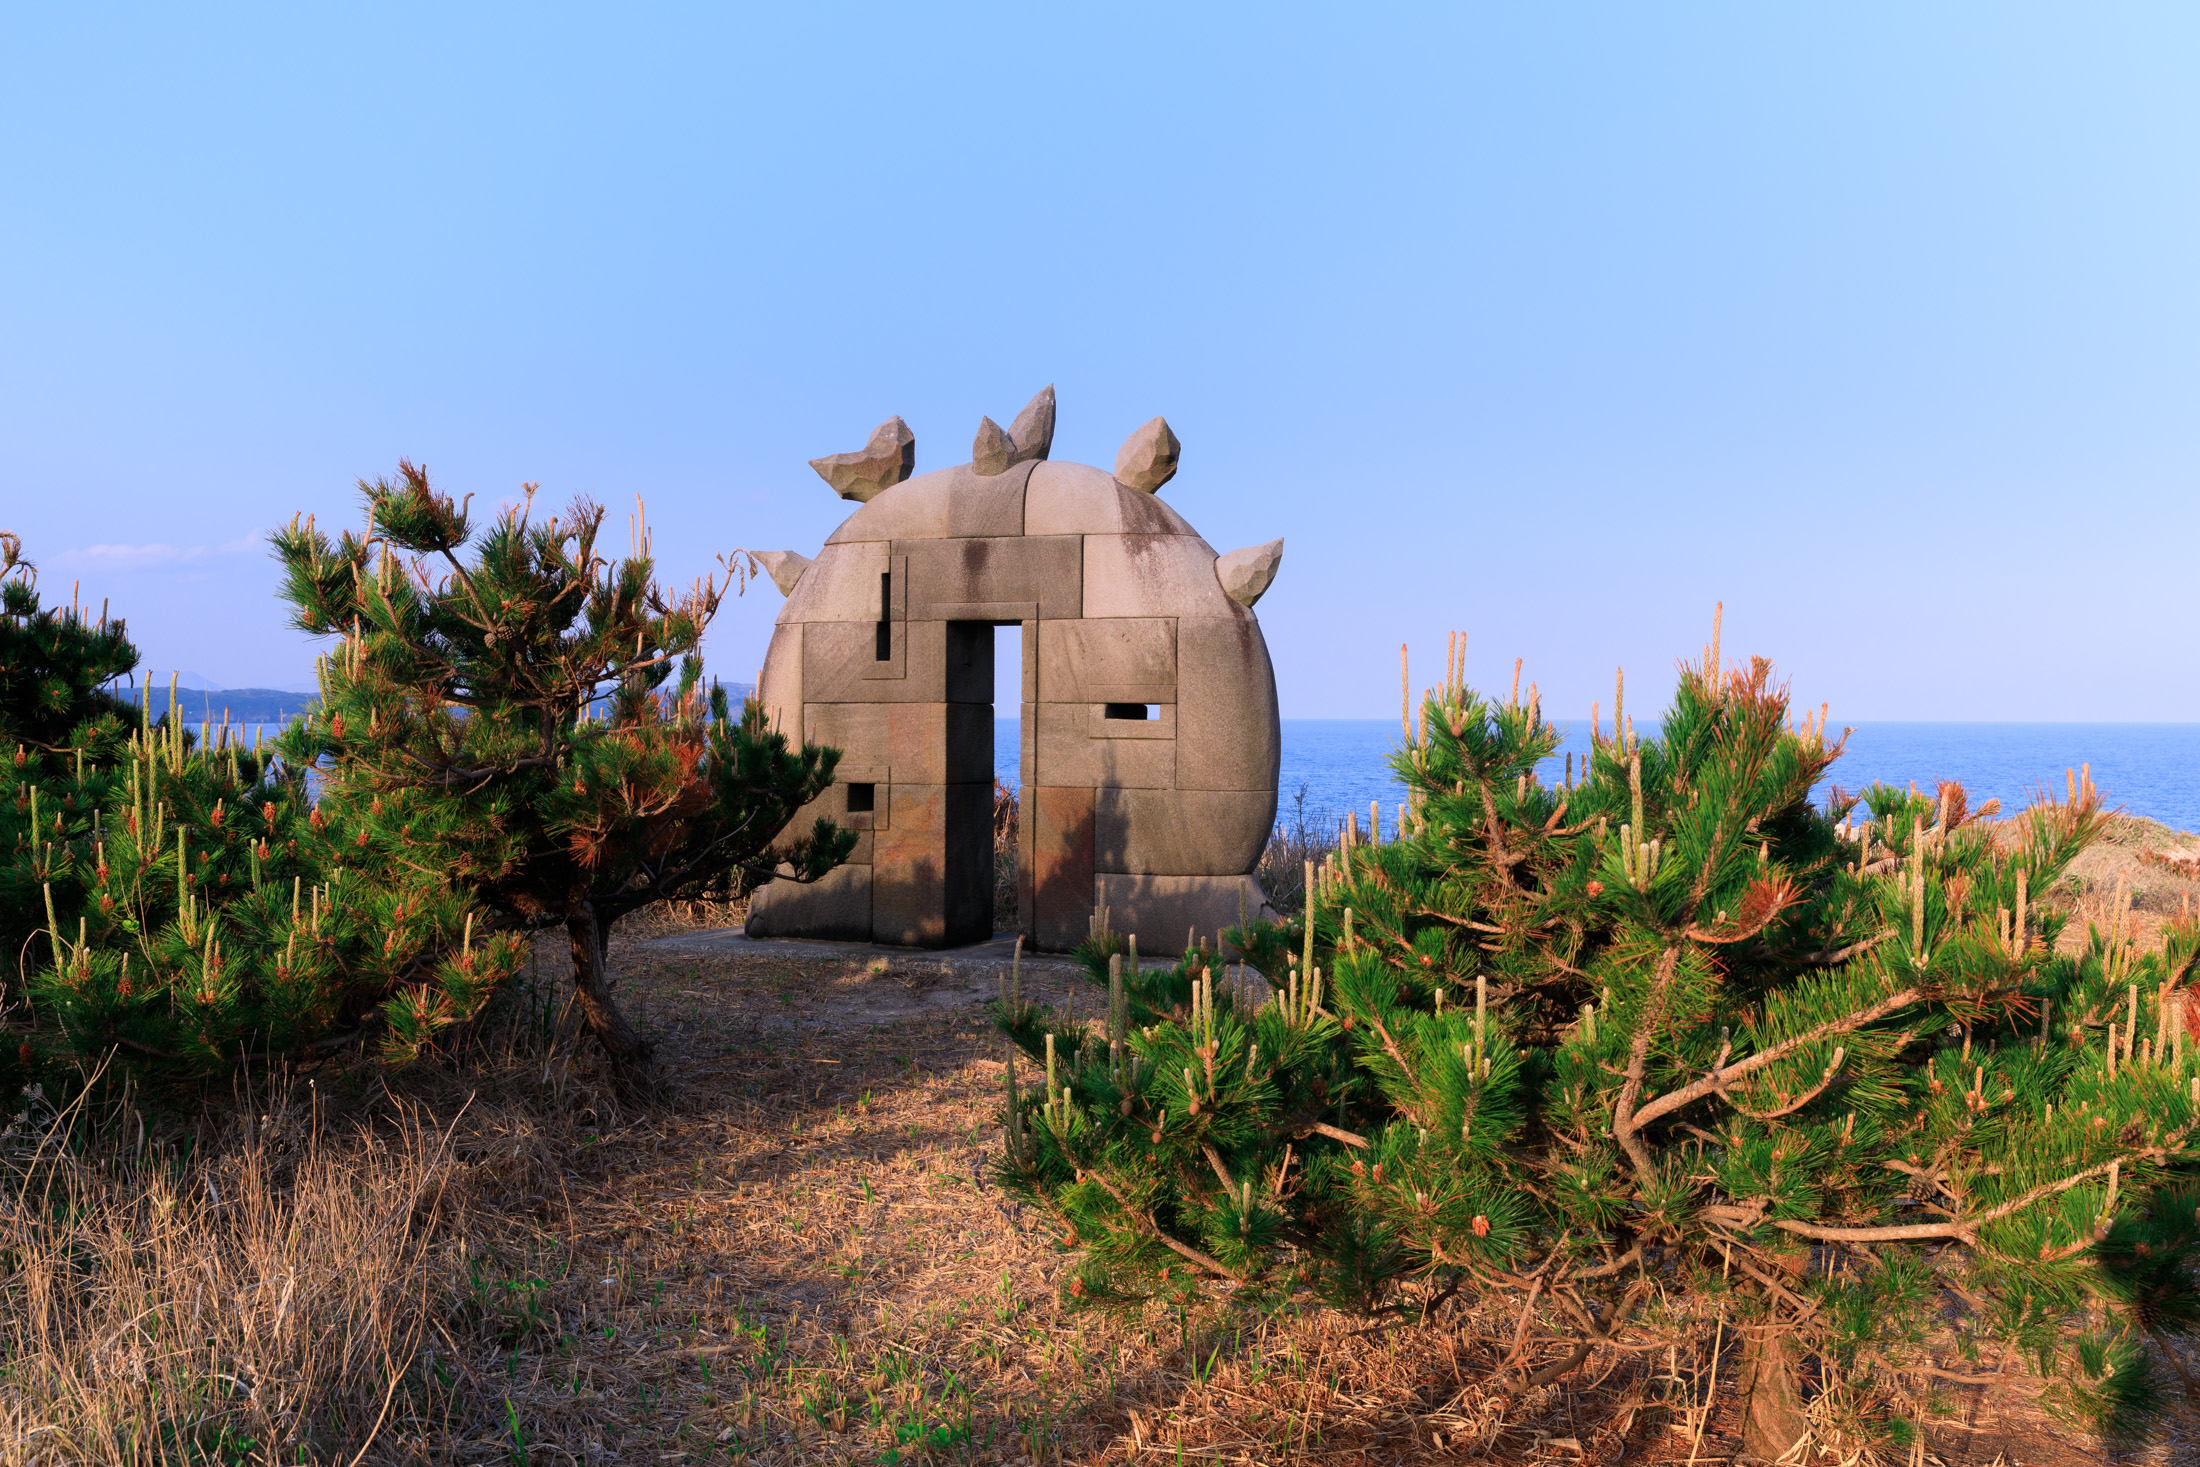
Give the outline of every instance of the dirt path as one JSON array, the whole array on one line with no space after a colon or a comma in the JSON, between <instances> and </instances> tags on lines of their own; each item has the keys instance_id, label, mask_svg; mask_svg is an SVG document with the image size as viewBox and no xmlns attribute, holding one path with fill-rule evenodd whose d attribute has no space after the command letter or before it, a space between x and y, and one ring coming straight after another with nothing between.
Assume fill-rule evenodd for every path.
<instances>
[{"instance_id":1,"label":"dirt path","mask_svg":"<svg viewBox=\"0 0 2200 1467\"><path fill-rule=\"evenodd\" d=\"M1358 1323L1292 1302L1216 1327L1159 1312L1132 1321L1061 1311L1065 1258L1041 1216L1008 1200L991 1177L1004 1065L983 1003L999 986L991 953L965 960L747 944L724 933L684 933L616 948L626 1002L657 1044L675 1089L669 1108L625 1112L593 1087L585 1059L524 1078L532 1099L484 1093L470 1113L469 1318L449 1333L450 1362L483 1406L467 1419L405 1424L414 1460L466 1460L821 1463L1623 1461L1725 1463L1735 1449L1730 1378L1700 1441L1685 1410L1709 1385L1700 1366L1629 1358L1510 1403L1482 1390L1484 1341L1511 1324L1462 1316L1439 1328L1358 1334ZM1970 1429L1942 1433L1933 1461L2039 1467L2109 1460L2056 1442L2061 1433L1975 1410ZM1050 961L1024 967L1025 995L1066 1004L1072 970ZM1992 1405L2021 1405L2022 1391L2002 1388ZM569 1131L530 1117L571 1113Z\"/></svg>"}]
</instances>

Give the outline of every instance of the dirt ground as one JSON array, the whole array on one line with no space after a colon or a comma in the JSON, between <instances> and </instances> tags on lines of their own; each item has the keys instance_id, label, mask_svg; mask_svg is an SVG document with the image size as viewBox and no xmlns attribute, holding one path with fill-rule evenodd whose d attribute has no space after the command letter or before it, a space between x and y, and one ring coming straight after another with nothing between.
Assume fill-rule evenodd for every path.
<instances>
[{"instance_id":1,"label":"dirt ground","mask_svg":"<svg viewBox=\"0 0 2200 1467\"><path fill-rule=\"evenodd\" d=\"M471 1179L464 1239L472 1312L446 1335L447 1363L474 1405L447 1419L391 1423L398 1459L550 1462L1412 1462L1727 1463L1738 1449L1733 1352L1610 1357L1525 1399L1504 1401L1481 1384L1512 1321L1448 1314L1436 1326L1367 1333L1354 1321L1296 1304L1261 1315L1119 1319L1062 1311L1057 1294L1066 1259L1040 1217L1007 1201L991 1178L1004 1052L981 1007L996 980L934 957L729 951L719 933L678 931L616 947L625 1002L657 1043L673 1088L665 1108L624 1110L592 1079L586 1054L507 1077L471 1099L452 1130ZM2027 1408L2033 1383L2013 1376L1989 1388L1951 1387L1948 1422L1922 1460L1965 1466L2200 1461L2191 1433L2124 1457L2072 1439ZM1034 963L1022 975L1028 996L1067 1001L1067 966Z\"/></svg>"}]
</instances>

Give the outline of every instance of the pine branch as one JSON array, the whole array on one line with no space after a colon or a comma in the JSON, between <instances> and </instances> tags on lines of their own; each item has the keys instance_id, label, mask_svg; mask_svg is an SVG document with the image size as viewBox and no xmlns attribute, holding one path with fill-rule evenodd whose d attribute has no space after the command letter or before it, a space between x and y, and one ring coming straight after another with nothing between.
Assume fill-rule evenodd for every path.
<instances>
[{"instance_id":1,"label":"pine branch","mask_svg":"<svg viewBox=\"0 0 2200 1467\"><path fill-rule=\"evenodd\" d=\"M1714 1070L1701 1079L1657 1099L1632 1116L1633 1125L1641 1126L1721 1089L1735 1080L1773 1063L1797 1049L1832 1036L1850 1032L1924 1000L1923 991L1909 987L1860 1012L1829 1021L1805 1033L1780 1042L1736 1064Z\"/></svg>"}]
</instances>

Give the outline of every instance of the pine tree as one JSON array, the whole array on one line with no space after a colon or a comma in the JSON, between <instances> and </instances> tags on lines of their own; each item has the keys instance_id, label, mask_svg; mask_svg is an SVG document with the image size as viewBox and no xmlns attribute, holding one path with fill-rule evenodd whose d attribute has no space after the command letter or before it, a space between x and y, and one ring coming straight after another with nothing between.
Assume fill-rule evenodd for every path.
<instances>
[{"instance_id":1,"label":"pine tree","mask_svg":"<svg viewBox=\"0 0 2200 1467\"><path fill-rule=\"evenodd\" d=\"M1307 920L1231 929L1234 959L1195 949L1170 971L1140 970L1104 930L1083 951L1089 976L1109 989L1097 1023L1005 998L1000 1020L1044 1088L1023 1094L1012 1056L1004 1181L1057 1218L1080 1258L1069 1292L1099 1305L1309 1287L1334 1305L1381 1317L1427 1311L1455 1296L1503 1301L1522 1323L1503 1376L1513 1389L1554 1380L1604 1345L1695 1344L1712 1313L1748 1335L1750 1449L1775 1457L1799 1439L1807 1380L1838 1381L1861 1407L1845 1428L1905 1437L1936 1381L1988 1355L2021 1355L2056 1385L2051 1405L2103 1432L2143 1430L2156 1399L2146 1339L2194 1328L2200 1059L2187 1054L2184 994L2200 952L2200 928L2173 925L2162 951L2140 952L2120 923L2059 955L2064 918L2041 898L2104 824L2098 793L2081 777L1996 835L1957 785L1810 798L1840 753L1821 716L1796 720L1764 661L1724 674L1710 649L1683 677L1659 738L1640 738L1618 704L1579 777L1540 778L1560 739L1533 697L1490 701L1447 674L1394 760L1413 797L1402 831L1355 831L1310 882Z\"/></svg>"},{"instance_id":2,"label":"pine tree","mask_svg":"<svg viewBox=\"0 0 2200 1467\"><path fill-rule=\"evenodd\" d=\"M38 1075L101 1070L177 1084L222 1074L249 1056L281 1056L359 1033L384 1007L409 1016L425 991L439 995L453 1015L471 1016L519 963L517 938L473 940L474 907L434 871L364 874L346 862L346 832L312 809L302 772L227 729L186 730L170 689L168 713L156 724L149 691L134 707L103 691L108 680L131 672L137 660L118 619L89 624L77 610L45 611L10 536L7 614L0 622L0 687L51 690L8 703L0 738L16 772L15 798L0 805L0 933L11 962L10 1038L0 1062L14 1085ZM432 1036L414 1032L388 1046L392 1058L410 1057Z\"/></svg>"},{"instance_id":3,"label":"pine tree","mask_svg":"<svg viewBox=\"0 0 2200 1467\"><path fill-rule=\"evenodd\" d=\"M321 712L285 733L284 758L321 773L321 811L356 834L357 863L383 870L406 865L436 870L486 905L499 932L566 929L578 1008L627 1086L652 1087L651 1048L617 1006L607 950L615 922L649 903L750 888L773 878L812 881L847 857L856 836L825 822L775 848L774 835L832 782L837 751L789 744L752 700L736 718L719 688L704 696L697 647L725 592L714 579L669 598L654 583L646 529L636 514L634 553L614 561L597 548L605 511L585 500L546 520L534 519L531 502L506 509L462 561L473 528L464 506L433 490L424 471L404 462L396 479L361 483L368 529L332 542L309 522L291 524L275 541L300 629L342 639L320 665ZM449 1017L432 994L399 1029L435 1027Z\"/></svg>"},{"instance_id":4,"label":"pine tree","mask_svg":"<svg viewBox=\"0 0 2200 1467\"><path fill-rule=\"evenodd\" d=\"M0 531L0 745L23 749L22 769L32 760L66 755L72 764L80 751L96 759L109 755L128 724L130 708L109 686L134 668L138 659L121 619L103 615L92 623L81 607L49 608L40 603L35 565L23 557L20 537Z\"/></svg>"}]
</instances>

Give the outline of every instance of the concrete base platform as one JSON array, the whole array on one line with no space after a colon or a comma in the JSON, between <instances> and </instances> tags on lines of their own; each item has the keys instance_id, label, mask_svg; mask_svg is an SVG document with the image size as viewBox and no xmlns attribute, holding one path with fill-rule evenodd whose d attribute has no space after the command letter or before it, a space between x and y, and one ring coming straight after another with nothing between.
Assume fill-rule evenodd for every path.
<instances>
[{"instance_id":1,"label":"concrete base platform","mask_svg":"<svg viewBox=\"0 0 2200 1467\"><path fill-rule=\"evenodd\" d=\"M1016 934L997 934L983 941L952 948L918 948L852 941L788 938L752 938L736 927L657 938L654 947L695 950L730 956L794 959L882 960L897 968L936 968L961 974L991 976L995 971L1007 972L1015 958ZM1079 965L1066 955L1027 952L1021 960L1024 970L1081 971Z\"/></svg>"}]
</instances>

